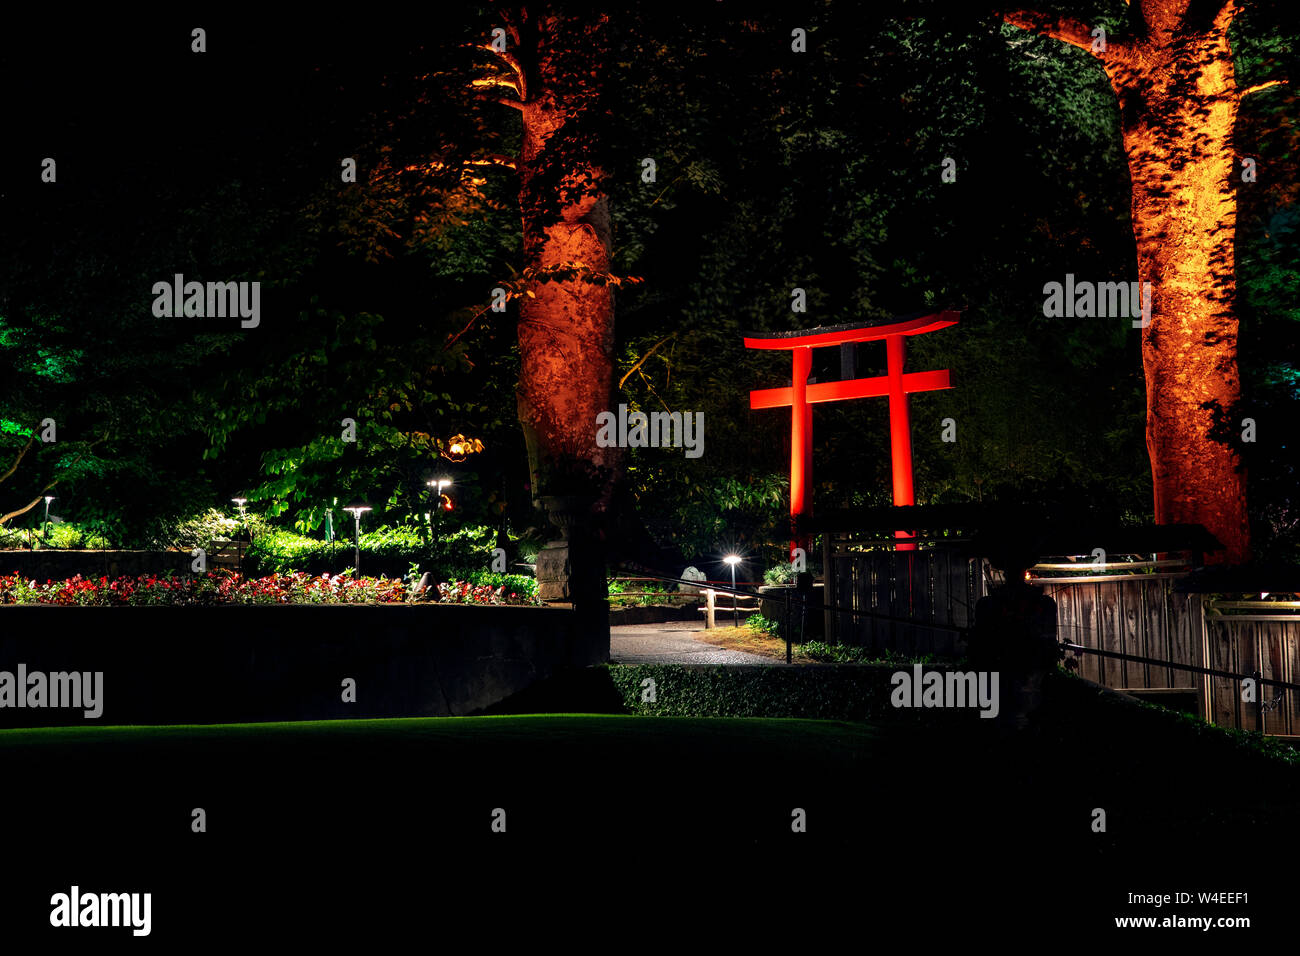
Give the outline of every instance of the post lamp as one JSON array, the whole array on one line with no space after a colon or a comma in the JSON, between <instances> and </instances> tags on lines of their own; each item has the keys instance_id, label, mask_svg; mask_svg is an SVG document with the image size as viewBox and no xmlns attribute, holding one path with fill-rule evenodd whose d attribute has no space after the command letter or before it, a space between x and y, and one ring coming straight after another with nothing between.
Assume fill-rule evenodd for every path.
<instances>
[{"instance_id":1,"label":"post lamp","mask_svg":"<svg viewBox=\"0 0 1300 956\"><path fill-rule=\"evenodd\" d=\"M733 606L733 626L739 628L736 588L736 566L741 560L740 556L732 555L728 555L724 558L724 562L730 566L731 571Z\"/></svg>"},{"instance_id":2,"label":"post lamp","mask_svg":"<svg viewBox=\"0 0 1300 956\"><path fill-rule=\"evenodd\" d=\"M453 486L453 480L446 478L436 478L428 481L427 485L435 490L435 510L440 516L444 509L442 503L443 489ZM430 518L430 529L436 541L436 530Z\"/></svg>"},{"instance_id":3,"label":"post lamp","mask_svg":"<svg viewBox=\"0 0 1300 956\"><path fill-rule=\"evenodd\" d=\"M51 502L55 500L56 496L46 495L44 499L45 504L43 526L43 534L42 536L48 540L49 507Z\"/></svg>"},{"instance_id":4,"label":"post lamp","mask_svg":"<svg viewBox=\"0 0 1300 956\"><path fill-rule=\"evenodd\" d=\"M354 517L355 539L354 570L359 571L359 552L360 514L373 509L362 501L358 499L351 504L345 507L344 510L352 513Z\"/></svg>"},{"instance_id":5,"label":"post lamp","mask_svg":"<svg viewBox=\"0 0 1300 956\"><path fill-rule=\"evenodd\" d=\"M444 489L452 486L453 482L451 479L441 478L429 480L427 484L435 489L436 494L440 509L441 506L441 498Z\"/></svg>"},{"instance_id":6,"label":"post lamp","mask_svg":"<svg viewBox=\"0 0 1300 956\"><path fill-rule=\"evenodd\" d=\"M248 533L248 526L245 505L249 499L242 497L235 497L230 500L236 504L239 513L241 525L241 531L246 534ZM242 573L242 562L244 541L242 537L237 540L237 548L239 564ZM251 534L249 537L251 542Z\"/></svg>"},{"instance_id":7,"label":"post lamp","mask_svg":"<svg viewBox=\"0 0 1300 956\"><path fill-rule=\"evenodd\" d=\"M332 568L336 552L335 543L337 539L337 535L333 523L333 508L338 505L338 499L336 497L331 499L330 505L326 508L326 532L330 564Z\"/></svg>"}]
</instances>

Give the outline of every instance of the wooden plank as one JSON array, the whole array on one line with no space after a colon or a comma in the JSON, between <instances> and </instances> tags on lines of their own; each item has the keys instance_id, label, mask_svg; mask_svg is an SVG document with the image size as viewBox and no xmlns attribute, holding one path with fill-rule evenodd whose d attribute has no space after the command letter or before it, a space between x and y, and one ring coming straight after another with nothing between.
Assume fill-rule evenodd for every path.
<instances>
[{"instance_id":1,"label":"wooden plank","mask_svg":"<svg viewBox=\"0 0 1300 956\"><path fill-rule=\"evenodd\" d=\"M1169 572L1144 575L1130 575L1126 574L1064 577L1033 577L1033 583L1050 584L1116 581L1138 579L1158 579L1183 578L1187 576L1186 572Z\"/></svg>"},{"instance_id":2,"label":"wooden plank","mask_svg":"<svg viewBox=\"0 0 1300 956\"><path fill-rule=\"evenodd\" d=\"M1300 683L1300 622L1282 624L1283 658L1283 679L1290 683ZM1283 733L1290 735L1300 734L1300 691L1286 689L1280 709L1286 716Z\"/></svg>"},{"instance_id":3,"label":"wooden plank","mask_svg":"<svg viewBox=\"0 0 1300 956\"><path fill-rule=\"evenodd\" d=\"M1191 637L1194 661L1207 669L1211 667L1210 638L1204 614L1206 603L1202 595L1188 595L1185 611L1188 617L1188 626ZM1209 675L1199 674L1194 676L1200 704L1200 716L1209 723L1214 723L1213 694L1213 681Z\"/></svg>"},{"instance_id":4,"label":"wooden plank","mask_svg":"<svg viewBox=\"0 0 1300 956\"><path fill-rule=\"evenodd\" d=\"M1138 606L1135 611L1142 636L1142 644L1145 655L1159 659L1169 659L1169 629L1172 623L1171 609L1164 589L1150 586L1147 581L1138 585ZM1166 689L1176 687L1175 672L1168 668L1149 665L1146 671L1147 687L1153 689Z\"/></svg>"},{"instance_id":5,"label":"wooden plank","mask_svg":"<svg viewBox=\"0 0 1300 956\"><path fill-rule=\"evenodd\" d=\"M1058 605L1058 635L1062 635L1067 640L1085 647L1096 647L1095 642L1092 638L1091 622L1083 610L1077 585L1057 586L1051 589L1051 593ZM1098 683L1102 683L1101 660L1097 656L1083 654L1079 660L1079 674Z\"/></svg>"},{"instance_id":6,"label":"wooden plank","mask_svg":"<svg viewBox=\"0 0 1300 956\"><path fill-rule=\"evenodd\" d=\"M1188 567L1188 562L1184 560L1164 560L1160 561L1136 562L1108 562L1100 566L1109 569L1134 569L1144 567ZM1042 563L1034 565L1030 570L1042 569L1051 570L1070 570L1084 572L1091 567L1098 567L1088 562L1077 562L1075 563Z\"/></svg>"},{"instance_id":7,"label":"wooden plank","mask_svg":"<svg viewBox=\"0 0 1300 956\"><path fill-rule=\"evenodd\" d=\"M855 581L862 573L862 564L848 557L832 559L837 566L835 606L840 609L836 613L836 638L843 643L856 645L861 643L861 637L851 611L855 606Z\"/></svg>"},{"instance_id":8,"label":"wooden plank","mask_svg":"<svg viewBox=\"0 0 1300 956\"><path fill-rule=\"evenodd\" d=\"M1105 650L1122 653L1121 638L1117 621L1117 602L1115 594L1115 585L1098 583L1084 586L1093 590L1094 598L1094 612L1096 616L1096 632L1100 647ZM1115 658L1103 658L1104 684L1109 687L1120 688L1125 687L1126 662Z\"/></svg>"},{"instance_id":9,"label":"wooden plank","mask_svg":"<svg viewBox=\"0 0 1300 956\"><path fill-rule=\"evenodd\" d=\"M931 622L933 618L933 605L930 590L930 570L933 552L929 550L907 552L908 592L907 609L905 615L910 621ZM932 653L937 649L933 629L921 627L910 628L909 650L913 653Z\"/></svg>"},{"instance_id":10,"label":"wooden plank","mask_svg":"<svg viewBox=\"0 0 1300 956\"><path fill-rule=\"evenodd\" d=\"M1162 587L1148 587L1143 587L1143 626L1147 634L1147 646L1151 657L1170 660L1179 663L1195 664L1191 659L1179 660L1175 655L1177 642L1173 634L1180 624L1179 608L1172 595ZM1177 687L1177 672L1167 668L1151 668L1149 674L1152 687Z\"/></svg>"},{"instance_id":11,"label":"wooden plank","mask_svg":"<svg viewBox=\"0 0 1300 956\"><path fill-rule=\"evenodd\" d=\"M1258 600L1254 601L1214 601L1212 605L1213 609L1227 608L1232 609L1268 609L1272 608L1285 609L1300 609L1300 601L1279 601Z\"/></svg>"},{"instance_id":12,"label":"wooden plank","mask_svg":"<svg viewBox=\"0 0 1300 956\"><path fill-rule=\"evenodd\" d=\"M1117 631L1117 645L1123 653L1141 656L1151 656L1148 652L1148 632L1139 613L1143 605L1146 582L1118 582L1112 586L1115 598L1114 612ZM1126 688L1147 688L1152 686L1149 665L1131 661L1123 661L1122 679Z\"/></svg>"},{"instance_id":13,"label":"wooden plank","mask_svg":"<svg viewBox=\"0 0 1300 956\"><path fill-rule=\"evenodd\" d=\"M878 552L875 557L875 572L871 594L871 609L879 614L893 614L892 600L895 552ZM873 650L882 650L889 646L889 623L879 618L867 619L872 635L871 646Z\"/></svg>"},{"instance_id":14,"label":"wooden plank","mask_svg":"<svg viewBox=\"0 0 1300 956\"><path fill-rule=\"evenodd\" d=\"M861 560L858 575L855 579L855 588L853 598L853 605L856 610L873 611L877 608L877 589L881 575L880 560L877 554L871 554ZM876 629L874 620L866 617L857 617L854 625L859 645L874 649L876 645Z\"/></svg>"},{"instance_id":15,"label":"wooden plank","mask_svg":"<svg viewBox=\"0 0 1300 956\"><path fill-rule=\"evenodd\" d=\"M823 632L824 640L828 643L837 643L838 622L836 613L830 609L837 605L835 597L834 578L835 566L831 556L833 549L831 545L832 533L823 533L822 538L822 559L824 579L824 586L823 591L826 608L823 612Z\"/></svg>"},{"instance_id":16,"label":"wooden plank","mask_svg":"<svg viewBox=\"0 0 1300 956\"><path fill-rule=\"evenodd\" d=\"M1154 655L1174 662L1195 666L1202 666L1195 649L1198 644L1193 638L1194 630L1199 626L1200 604L1193 605L1192 596L1176 594L1171 589L1167 590L1162 586L1158 598L1163 612L1159 626L1159 643L1153 646L1159 651ZM1197 675L1192 672L1164 669L1164 686L1194 688L1197 684Z\"/></svg>"},{"instance_id":17,"label":"wooden plank","mask_svg":"<svg viewBox=\"0 0 1300 956\"><path fill-rule=\"evenodd\" d=\"M1287 681L1291 669L1287 657L1288 651L1293 652L1286 622L1260 622L1255 625L1260 654L1261 671L1265 679ZM1267 703L1278 702L1264 713L1265 733L1284 734L1291 732L1290 712L1287 703L1288 694L1284 688L1262 685L1262 699Z\"/></svg>"},{"instance_id":18,"label":"wooden plank","mask_svg":"<svg viewBox=\"0 0 1300 956\"><path fill-rule=\"evenodd\" d=\"M1211 652L1212 656L1211 668L1239 673L1245 672L1241 669L1246 662L1241 646L1241 625L1210 622L1212 626ZM1235 679L1214 677L1215 723L1228 728L1242 729L1244 715L1242 705L1240 683Z\"/></svg>"}]
</instances>

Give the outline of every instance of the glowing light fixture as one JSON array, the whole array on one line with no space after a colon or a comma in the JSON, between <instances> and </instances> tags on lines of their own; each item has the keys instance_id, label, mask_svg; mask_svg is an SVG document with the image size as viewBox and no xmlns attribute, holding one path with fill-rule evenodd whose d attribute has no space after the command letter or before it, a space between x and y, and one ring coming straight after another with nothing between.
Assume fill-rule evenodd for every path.
<instances>
[{"instance_id":1,"label":"glowing light fixture","mask_svg":"<svg viewBox=\"0 0 1300 956\"><path fill-rule=\"evenodd\" d=\"M732 586L733 608L733 626L739 628L737 597L736 590L736 565L741 562L741 558L736 555L726 555L723 560L726 564L730 566Z\"/></svg>"},{"instance_id":2,"label":"glowing light fixture","mask_svg":"<svg viewBox=\"0 0 1300 956\"><path fill-rule=\"evenodd\" d=\"M362 513L372 510L372 508L363 501L358 499L342 509L353 514L354 520L355 543L354 562L354 570L359 572L359 552L360 518Z\"/></svg>"}]
</instances>

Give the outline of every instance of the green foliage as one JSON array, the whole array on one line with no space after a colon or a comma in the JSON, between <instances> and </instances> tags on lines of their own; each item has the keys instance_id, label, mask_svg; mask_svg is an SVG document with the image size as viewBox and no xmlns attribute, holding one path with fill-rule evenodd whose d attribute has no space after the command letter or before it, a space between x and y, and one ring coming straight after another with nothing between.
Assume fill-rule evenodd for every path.
<instances>
[{"instance_id":1,"label":"green foliage","mask_svg":"<svg viewBox=\"0 0 1300 956\"><path fill-rule=\"evenodd\" d=\"M214 508L200 514L178 521L159 535L155 542L156 546L178 548L185 550L201 548L210 553L215 550L218 541L245 538L251 535L254 539L274 533L263 516L250 513L243 516L229 514Z\"/></svg>"},{"instance_id":2,"label":"green foliage","mask_svg":"<svg viewBox=\"0 0 1300 956\"><path fill-rule=\"evenodd\" d=\"M55 549L104 549L111 546L109 540L98 534L93 526L67 522L49 524L48 534L40 535L40 524L36 525L34 534L20 529L0 528L0 549L21 547L28 542L29 537L41 547Z\"/></svg>"},{"instance_id":3,"label":"green foliage","mask_svg":"<svg viewBox=\"0 0 1300 956\"><path fill-rule=\"evenodd\" d=\"M930 653L917 655L898 652L891 649L875 650L868 648L842 644L829 644L822 641L808 641L798 646L797 650L801 657L818 662L842 664L858 664L875 663L891 665L931 664L940 663L941 659Z\"/></svg>"},{"instance_id":4,"label":"green foliage","mask_svg":"<svg viewBox=\"0 0 1300 956\"><path fill-rule=\"evenodd\" d=\"M471 572L460 578L439 584L440 600L447 603L474 603L541 604L536 579L521 575L510 575L488 572Z\"/></svg>"},{"instance_id":5,"label":"green foliage","mask_svg":"<svg viewBox=\"0 0 1300 956\"><path fill-rule=\"evenodd\" d=\"M610 598L611 606L647 606L673 604L694 599L678 592L674 585L657 583L653 581L625 581L610 579L607 583L607 592Z\"/></svg>"},{"instance_id":6,"label":"green foliage","mask_svg":"<svg viewBox=\"0 0 1300 956\"><path fill-rule=\"evenodd\" d=\"M490 563L496 540L496 530L487 527L467 526L444 532L426 544L415 528L383 526L360 536L361 567L368 573L383 571L397 577L408 573L413 563L427 570L434 570L443 578L453 573L469 581ZM355 552L353 539L344 537L332 543L282 530L273 530L256 537L247 554L251 573L264 574L293 571L318 571L341 567L343 562L352 563ZM474 583L489 583L487 578Z\"/></svg>"},{"instance_id":7,"label":"green foliage","mask_svg":"<svg viewBox=\"0 0 1300 956\"><path fill-rule=\"evenodd\" d=\"M539 585L535 578L528 575L477 570L462 571L458 578L475 586L486 585L495 588L504 587L506 594L514 593L529 599L537 599Z\"/></svg>"},{"instance_id":8,"label":"green foliage","mask_svg":"<svg viewBox=\"0 0 1300 956\"><path fill-rule=\"evenodd\" d=\"M610 665L607 670L628 711L645 715L683 717L774 717L826 719L830 720L907 719L911 715L936 711L905 711L891 707L889 700L891 667L818 668L750 667L743 668L699 667L680 665ZM643 702L643 681L654 679L656 702Z\"/></svg>"},{"instance_id":9,"label":"green foliage","mask_svg":"<svg viewBox=\"0 0 1300 956\"><path fill-rule=\"evenodd\" d=\"M789 562L776 565L766 570L763 577L765 585L774 586L794 584L796 573Z\"/></svg>"}]
</instances>

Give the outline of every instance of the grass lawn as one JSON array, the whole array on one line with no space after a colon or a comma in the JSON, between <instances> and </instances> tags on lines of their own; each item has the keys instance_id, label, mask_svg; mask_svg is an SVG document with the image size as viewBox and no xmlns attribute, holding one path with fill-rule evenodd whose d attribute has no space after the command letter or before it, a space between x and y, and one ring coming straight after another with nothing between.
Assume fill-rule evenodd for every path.
<instances>
[{"instance_id":1,"label":"grass lawn","mask_svg":"<svg viewBox=\"0 0 1300 956\"><path fill-rule=\"evenodd\" d=\"M781 719L667 718L578 714L168 727L49 728L0 732L1 802L9 858L23 860L23 875L0 904L27 918L48 910L49 895L70 885L151 888L160 925L181 932L211 920L214 898L348 922L359 913L480 913L489 899L559 911L575 905L651 919L646 901L662 894L723 919L740 907L762 920L768 902L814 915L857 913L874 919L973 910L1002 919L1087 930L1082 917L1104 921L1128 892L1148 889L1247 889L1261 905L1288 891L1268 863L1295 859L1296 767L1146 710L1054 711L1037 731L1010 739L982 720L944 728ZM192 809L207 811L207 833L191 832ZM1107 810L1107 832L1092 832L1092 810ZM793 809L806 811L807 833L791 832ZM491 831L494 809L506 811L506 833ZM1258 859L1248 870L1240 865L1244 846Z\"/></svg>"},{"instance_id":2,"label":"grass lawn","mask_svg":"<svg viewBox=\"0 0 1300 956\"><path fill-rule=\"evenodd\" d=\"M179 818L187 827L191 808L203 806L211 816L211 830L239 839L314 839L324 827L372 838L419 829L436 818L458 820L455 837L474 843L490 836L490 812L498 806L507 809L507 832L528 841L602 840L612 827L630 832L747 833L750 826L772 835L788 831L791 807L851 792L867 779L879 734L868 726L824 721L678 718L555 714L549 715L149 727L74 727L0 731L0 765L25 786L7 791L0 804L12 816L57 820L67 811L100 817L108 830L169 845ZM87 779L104 783L92 808L82 804ZM696 798L707 792L710 816L700 816Z\"/></svg>"}]
</instances>

